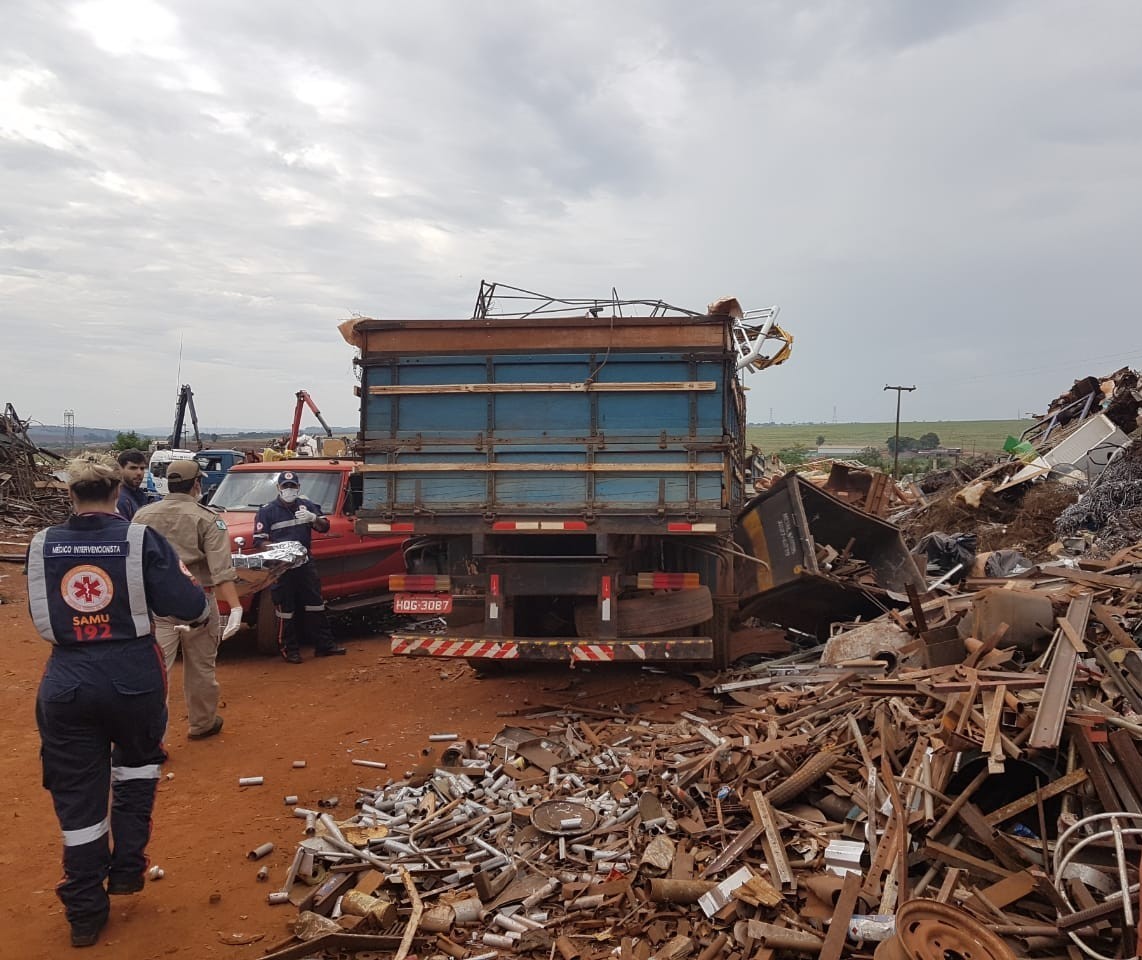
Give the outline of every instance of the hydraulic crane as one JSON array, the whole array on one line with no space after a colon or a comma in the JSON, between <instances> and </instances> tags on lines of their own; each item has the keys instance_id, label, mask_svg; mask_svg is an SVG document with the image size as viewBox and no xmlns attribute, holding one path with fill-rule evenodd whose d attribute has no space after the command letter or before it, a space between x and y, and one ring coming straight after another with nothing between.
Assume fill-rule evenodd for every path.
<instances>
[{"instance_id":1,"label":"hydraulic crane","mask_svg":"<svg viewBox=\"0 0 1142 960\"><path fill-rule=\"evenodd\" d=\"M297 445L301 418L304 406L308 406L322 426L329 437L333 437L333 431L324 419L321 413L307 391L299 390L296 394L296 404L292 427L287 446L288 450L295 450Z\"/></svg>"},{"instance_id":2,"label":"hydraulic crane","mask_svg":"<svg viewBox=\"0 0 1142 960\"><path fill-rule=\"evenodd\" d=\"M197 415L193 399L193 392L190 385L182 385L178 394L176 405L176 410L172 432L169 441L172 449L190 449L183 446L182 441L186 414L189 410L195 441L195 450L201 450L203 445L199 430Z\"/></svg>"}]
</instances>

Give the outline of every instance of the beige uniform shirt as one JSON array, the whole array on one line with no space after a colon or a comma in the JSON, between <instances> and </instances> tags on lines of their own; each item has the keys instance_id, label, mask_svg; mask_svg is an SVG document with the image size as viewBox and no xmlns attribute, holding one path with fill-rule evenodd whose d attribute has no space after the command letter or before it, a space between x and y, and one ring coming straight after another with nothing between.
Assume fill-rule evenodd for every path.
<instances>
[{"instance_id":1,"label":"beige uniform shirt","mask_svg":"<svg viewBox=\"0 0 1142 960\"><path fill-rule=\"evenodd\" d=\"M171 544L180 559L200 585L210 588L222 582L238 580L232 563L230 542L225 523L217 513L200 504L188 494L171 493L164 500L139 508L132 521L145 524L163 535Z\"/></svg>"}]
</instances>

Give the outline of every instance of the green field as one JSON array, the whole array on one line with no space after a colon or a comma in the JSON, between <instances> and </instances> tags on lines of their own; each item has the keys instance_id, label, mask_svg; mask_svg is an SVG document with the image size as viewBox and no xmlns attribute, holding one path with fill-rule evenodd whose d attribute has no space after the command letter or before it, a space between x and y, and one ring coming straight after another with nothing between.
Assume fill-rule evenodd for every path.
<instances>
[{"instance_id":1,"label":"green field","mask_svg":"<svg viewBox=\"0 0 1142 960\"><path fill-rule=\"evenodd\" d=\"M825 437L824 446L860 448L871 446L885 449L887 439L894 434L895 422L881 423L839 423L750 425L747 430L747 440L767 453L791 448L797 443L816 450L818 437ZM917 438L929 432L937 434L941 447L960 447L966 456L1000 452L1008 436L1018 436L1035 421L1029 420L996 420L992 421L972 421L900 422L900 436Z\"/></svg>"}]
</instances>

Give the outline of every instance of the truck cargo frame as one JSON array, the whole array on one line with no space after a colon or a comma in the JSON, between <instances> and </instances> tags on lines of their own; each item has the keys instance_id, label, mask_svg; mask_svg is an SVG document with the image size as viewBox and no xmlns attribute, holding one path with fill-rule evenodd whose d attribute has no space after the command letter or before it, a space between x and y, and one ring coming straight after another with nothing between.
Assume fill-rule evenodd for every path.
<instances>
[{"instance_id":1,"label":"truck cargo frame","mask_svg":"<svg viewBox=\"0 0 1142 960\"><path fill-rule=\"evenodd\" d=\"M745 405L733 315L692 312L657 301L560 301L510 289L508 311L499 309L502 289L485 284L473 318L454 320L357 320L345 335L359 350L363 500L356 528L363 535L407 534L408 577L391 580L390 589L450 595L454 607L443 634L408 632L393 635L394 653L487 660L726 660L731 620L737 608L731 530L746 496Z\"/></svg>"}]
</instances>

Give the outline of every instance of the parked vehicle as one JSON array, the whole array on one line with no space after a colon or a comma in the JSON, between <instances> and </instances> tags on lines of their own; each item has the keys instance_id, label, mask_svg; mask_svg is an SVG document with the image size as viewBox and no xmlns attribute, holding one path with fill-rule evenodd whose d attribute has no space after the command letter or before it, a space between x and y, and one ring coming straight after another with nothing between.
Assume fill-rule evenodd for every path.
<instances>
[{"instance_id":1,"label":"parked vehicle","mask_svg":"<svg viewBox=\"0 0 1142 960\"><path fill-rule=\"evenodd\" d=\"M202 488L203 492L203 502L209 503L215 490L229 471L233 467L246 461L246 455L243 451L234 449L207 449L196 452L194 456L203 472Z\"/></svg>"},{"instance_id":2,"label":"parked vehicle","mask_svg":"<svg viewBox=\"0 0 1142 960\"><path fill-rule=\"evenodd\" d=\"M788 356L792 338L775 325L776 307L749 316L731 299L698 313L648 301L559 301L484 284L472 320L360 320L342 332L359 349L363 502L355 528L365 536L407 535L407 573L390 576L396 611L444 616L444 632L402 632L393 636L394 654L464 657L483 665L492 660L557 659L575 661L726 661L731 620L738 608L731 533L745 495L745 404L741 372L780 363ZM501 296L513 309L497 311Z\"/></svg>"},{"instance_id":3,"label":"parked vehicle","mask_svg":"<svg viewBox=\"0 0 1142 960\"><path fill-rule=\"evenodd\" d=\"M237 464L228 471L213 495L210 505L220 511L229 531L235 552L252 551L254 519L259 507L277 497L276 481L281 470L295 471L300 475L302 496L318 503L331 522L330 530L324 534L313 532L311 552L321 581L323 598L332 612L386 604L391 601L389 576L405 572L402 549L406 536L397 532L386 536L361 536L353 525L361 500L362 475L353 472L359 462L350 458L314 459ZM269 589L244 598L245 620L257 630L257 648L267 653L277 652L277 625Z\"/></svg>"},{"instance_id":4,"label":"parked vehicle","mask_svg":"<svg viewBox=\"0 0 1142 960\"><path fill-rule=\"evenodd\" d=\"M155 450L150 457L146 479L147 489L161 497L165 497L169 491L166 478L166 474L171 462L175 460L183 459L187 460L196 458L197 454L189 450L164 448Z\"/></svg>"}]
</instances>

